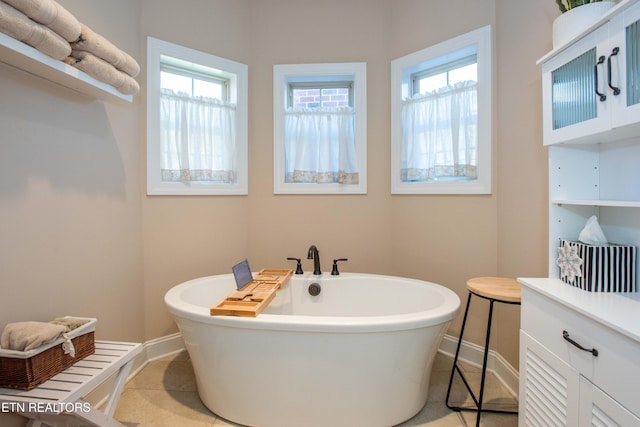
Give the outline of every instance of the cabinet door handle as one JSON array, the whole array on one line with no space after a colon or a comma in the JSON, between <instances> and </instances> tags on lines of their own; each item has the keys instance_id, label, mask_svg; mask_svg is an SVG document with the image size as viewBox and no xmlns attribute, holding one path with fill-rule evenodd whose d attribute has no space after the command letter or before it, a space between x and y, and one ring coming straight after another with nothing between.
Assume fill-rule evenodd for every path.
<instances>
[{"instance_id":1,"label":"cabinet door handle","mask_svg":"<svg viewBox=\"0 0 640 427\"><path fill-rule=\"evenodd\" d=\"M581 350L592 353L593 356L596 357L598 356L598 352L595 348L589 349L586 348L581 345L572 339L570 338L569 334L565 329L563 332L563 338L570 343Z\"/></svg>"},{"instance_id":2,"label":"cabinet door handle","mask_svg":"<svg viewBox=\"0 0 640 427\"><path fill-rule=\"evenodd\" d=\"M606 95L603 93L601 93L597 90L599 89L598 82L598 66L604 63L605 59L606 59L605 56L600 56L597 63L596 63L594 67L595 87L595 93L599 96L599 100L603 103L606 99Z\"/></svg>"},{"instance_id":3,"label":"cabinet door handle","mask_svg":"<svg viewBox=\"0 0 640 427\"><path fill-rule=\"evenodd\" d=\"M619 53L619 47L615 47L612 51L607 60L608 80L608 86L612 89L614 96L616 96L620 94L620 88L612 86L612 73L611 58Z\"/></svg>"}]
</instances>

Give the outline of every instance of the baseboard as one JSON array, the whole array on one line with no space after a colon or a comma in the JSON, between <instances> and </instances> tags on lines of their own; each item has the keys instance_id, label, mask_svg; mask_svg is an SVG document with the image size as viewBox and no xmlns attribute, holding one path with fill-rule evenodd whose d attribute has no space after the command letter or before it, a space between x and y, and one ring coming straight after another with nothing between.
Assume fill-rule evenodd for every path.
<instances>
[{"instance_id":1,"label":"baseboard","mask_svg":"<svg viewBox=\"0 0 640 427\"><path fill-rule=\"evenodd\" d=\"M144 344L146 356L146 361L149 362L160 359L185 350L185 346L182 338L181 333L175 333L170 335L158 338L148 341Z\"/></svg>"},{"instance_id":2,"label":"baseboard","mask_svg":"<svg viewBox=\"0 0 640 427\"><path fill-rule=\"evenodd\" d=\"M162 358L167 357L185 350L185 348L181 333L175 333L173 334L151 340L144 343L142 352L135 360L128 378L127 381L132 378L144 368L148 363Z\"/></svg>"},{"instance_id":3,"label":"baseboard","mask_svg":"<svg viewBox=\"0 0 640 427\"><path fill-rule=\"evenodd\" d=\"M487 370L493 373L497 378L508 390L514 397L518 398L519 380L519 372L511 365L498 353L490 349L487 361ZM463 340L459 355L459 359L474 366L482 367L484 352L484 347ZM454 358L459 339L446 334L440 345L439 351Z\"/></svg>"}]
</instances>

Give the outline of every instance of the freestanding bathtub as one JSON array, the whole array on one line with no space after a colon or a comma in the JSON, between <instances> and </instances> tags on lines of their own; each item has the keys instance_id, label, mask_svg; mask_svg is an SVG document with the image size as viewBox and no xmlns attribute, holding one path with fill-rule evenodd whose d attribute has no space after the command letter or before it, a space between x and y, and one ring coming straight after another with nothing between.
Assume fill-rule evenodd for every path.
<instances>
[{"instance_id":1,"label":"freestanding bathtub","mask_svg":"<svg viewBox=\"0 0 640 427\"><path fill-rule=\"evenodd\" d=\"M181 332L193 365L199 394L203 403L218 416L245 426L260 427L388 427L401 423L418 413L426 403L433 360L449 323L458 313L460 301L456 294L443 286L420 280L379 275L346 273L333 277L327 273L318 276L307 274L294 276L278 293L263 313L254 318L209 315L209 310L236 288L232 274L194 279L175 286L165 294L165 301ZM307 289L314 282L322 287L319 295L311 296Z\"/></svg>"}]
</instances>

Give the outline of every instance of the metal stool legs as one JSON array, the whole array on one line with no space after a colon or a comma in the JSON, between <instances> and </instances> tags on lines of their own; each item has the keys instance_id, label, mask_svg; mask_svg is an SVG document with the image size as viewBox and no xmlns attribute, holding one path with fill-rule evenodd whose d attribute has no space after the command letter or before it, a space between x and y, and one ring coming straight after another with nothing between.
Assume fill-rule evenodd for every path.
<instances>
[{"instance_id":1,"label":"metal stool legs","mask_svg":"<svg viewBox=\"0 0 640 427\"><path fill-rule=\"evenodd\" d=\"M518 411L509 411L489 409L483 409L484 388L485 384L487 363L488 359L490 337L493 311L493 305L496 300L488 298L482 297L489 300L490 304L487 327L481 379L479 398L476 397L470 386L462 372L458 366L458 360L469 310L471 299L473 293L469 292L468 298L459 339L457 346L445 401L448 408L457 411L470 411L477 412L476 426L479 427L482 412L486 412L508 414L518 414ZM453 406L449 404L449 402L454 375L457 371L474 402L476 408Z\"/></svg>"}]
</instances>

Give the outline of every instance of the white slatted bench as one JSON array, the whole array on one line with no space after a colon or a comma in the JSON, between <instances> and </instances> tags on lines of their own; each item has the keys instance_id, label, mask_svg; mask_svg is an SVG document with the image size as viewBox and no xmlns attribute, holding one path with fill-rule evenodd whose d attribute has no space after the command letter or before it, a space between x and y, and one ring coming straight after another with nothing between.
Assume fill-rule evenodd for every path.
<instances>
[{"instance_id":1,"label":"white slatted bench","mask_svg":"<svg viewBox=\"0 0 640 427\"><path fill-rule=\"evenodd\" d=\"M95 353L78 362L61 373L35 388L29 391L0 388L0 405L12 412L17 412L29 419L28 427L50 426L85 425L105 427L123 427L123 425L112 418L135 357L142 351L142 345L138 343L95 341ZM113 375L117 374L102 412L96 409L82 399L103 382Z\"/></svg>"}]
</instances>

